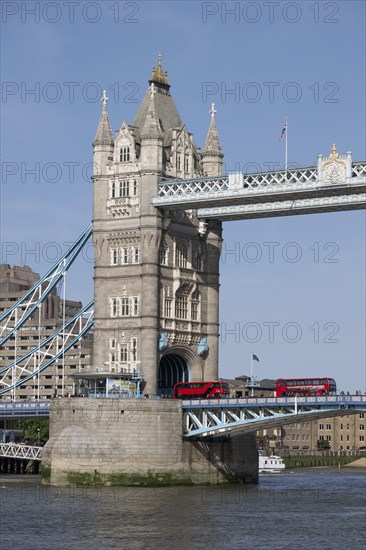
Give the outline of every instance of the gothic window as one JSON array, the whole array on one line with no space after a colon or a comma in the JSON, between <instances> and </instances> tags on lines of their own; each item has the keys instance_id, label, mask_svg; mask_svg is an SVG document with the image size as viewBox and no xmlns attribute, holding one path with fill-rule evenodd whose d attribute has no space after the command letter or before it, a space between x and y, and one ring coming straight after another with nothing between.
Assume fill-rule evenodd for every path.
<instances>
[{"instance_id":1,"label":"gothic window","mask_svg":"<svg viewBox=\"0 0 366 550\"><path fill-rule=\"evenodd\" d=\"M115 349L116 346L116 342L115 338L111 338L110 341L110 347L111 349Z\"/></svg>"},{"instance_id":2,"label":"gothic window","mask_svg":"<svg viewBox=\"0 0 366 550\"><path fill-rule=\"evenodd\" d=\"M118 263L118 252L117 248L113 248L110 250L111 258L111 265L117 265Z\"/></svg>"},{"instance_id":3,"label":"gothic window","mask_svg":"<svg viewBox=\"0 0 366 550\"><path fill-rule=\"evenodd\" d=\"M134 180L133 183L133 195L136 196L137 196L137 180Z\"/></svg>"},{"instance_id":4,"label":"gothic window","mask_svg":"<svg viewBox=\"0 0 366 550\"><path fill-rule=\"evenodd\" d=\"M137 353L137 339L133 338L131 344L131 352L132 360L135 361L136 361Z\"/></svg>"},{"instance_id":5,"label":"gothic window","mask_svg":"<svg viewBox=\"0 0 366 550\"><path fill-rule=\"evenodd\" d=\"M128 249L127 247L123 247L121 250L121 262L123 265L128 264Z\"/></svg>"},{"instance_id":6,"label":"gothic window","mask_svg":"<svg viewBox=\"0 0 366 550\"><path fill-rule=\"evenodd\" d=\"M189 159L188 155L185 155L184 166L185 173L186 172L190 171L189 170Z\"/></svg>"},{"instance_id":7,"label":"gothic window","mask_svg":"<svg viewBox=\"0 0 366 550\"><path fill-rule=\"evenodd\" d=\"M121 346L120 349L120 362L127 362L128 360L128 351L127 346Z\"/></svg>"},{"instance_id":8,"label":"gothic window","mask_svg":"<svg viewBox=\"0 0 366 550\"><path fill-rule=\"evenodd\" d=\"M124 147L120 148L120 162L129 162L130 160L130 147Z\"/></svg>"},{"instance_id":9,"label":"gothic window","mask_svg":"<svg viewBox=\"0 0 366 550\"><path fill-rule=\"evenodd\" d=\"M139 313L139 297L135 296L136 297L132 297L132 315L137 316Z\"/></svg>"},{"instance_id":10,"label":"gothic window","mask_svg":"<svg viewBox=\"0 0 366 550\"><path fill-rule=\"evenodd\" d=\"M166 247L161 247L160 252L160 264L163 265L168 265L168 248Z\"/></svg>"},{"instance_id":11,"label":"gothic window","mask_svg":"<svg viewBox=\"0 0 366 550\"><path fill-rule=\"evenodd\" d=\"M139 249L138 247L134 247L133 252L133 263L139 263L140 259L139 258Z\"/></svg>"},{"instance_id":12,"label":"gothic window","mask_svg":"<svg viewBox=\"0 0 366 550\"><path fill-rule=\"evenodd\" d=\"M188 301L187 296L183 295L180 295L176 300L176 317L179 319L187 319L188 313Z\"/></svg>"},{"instance_id":13,"label":"gothic window","mask_svg":"<svg viewBox=\"0 0 366 550\"><path fill-rule=\"evenodd\" d=\"M127 298L121 298L121 315L122 317L129 316L130 311L129 304L129 299Z\"/></svg>"},{"instance_id":14,"label":"gothic window","mask_svg":"<svg viewBox=\"0 0 366 550\"><path fill-rule=\"evenodd\" d=\"M129 195L129 182L128 180L124 180L120 182L120 197L128 197Z\"/></svg>"},{"instance_id":15,"label":"gothic window","mask_svg":"<svg viewBox=\"0 0 366 550\"><path fill-rule=\"evenodd\" d=\"M172 299L170 298L165 298L164 305L164 316L168 318L171 318L172 316Z\"/></svg>"},{"instance_id":16,"label":"gothic window","mask_svg":"<svg viewBox=\"0 0 366 550\"><path fill-rule=\"evenodd\" d=\"M117 299L116 297L112 297L111 299L110 297L110 313L111 317L117 317L118 315L118 304Z\"/></svg>"},{"instance_id":17,"label":"gothic window","mask_svg":"<svg viewBox=\"0 0 366 550\"><path fill-rule=\"evenodd\" d=\"M184 243L180 243L177 245L176 252L176 267L183 268L187 268L188 258L188 252L187 247Z\"/></svg>"},{"instance_id":18,"label":"gothic window","mask_svg":"<svg viewBox=\"0 0 366 550\"><path fill-rule=\"evenodd\" d=\"M111 187L111 198L115 198L116 194L116 185L114 181L113 180Z\"/></svg>"},{"instance_id":19,"label":"gothic window","mask_svg":"<svg viewBox=\"0 0 366 550\"><path fill-rule=\"evenodd\" d=\"M199 302L197 301L192 301L191 304L191 319L195 321L197 321L199 317Z\"/></svg>"},{"instance_id":20,"label":"gothic window","mask_svg":"<svg viewBox=\"0 0 366 550\"><path fill-rule=\"evenodd\" d=\"M110 362L113 363L115 362L115 353L111 353L109 354Z\"/></svg>"},{"instance_id":21,"label":"gothic window","mask_svg":"<svg viewBox=\"0 0 366 550\"><path fill-rule=\"evenodd\" d=\"M197 271L201 271L202 269L202 257L200 253L197 253L195 257L195 268Z\"/></svg>"}]
</instances>

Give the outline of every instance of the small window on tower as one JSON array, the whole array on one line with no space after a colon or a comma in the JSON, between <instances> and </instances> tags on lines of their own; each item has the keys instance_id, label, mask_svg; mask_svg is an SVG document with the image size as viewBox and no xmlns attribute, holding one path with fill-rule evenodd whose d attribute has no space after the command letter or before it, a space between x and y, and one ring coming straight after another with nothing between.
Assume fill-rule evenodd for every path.
<instances>
[{"instance_id":1,"label":"small window on tower","mask_svg":"<svg viewBox=\"0 0 366 550\"><path fill-rule=\"evenodd\" d=\"M133 183L133 195L136 196L137 196L137 180L134 180Z\"/></svg>"},{"instance_id":2,"label":"small window on tower","mask_svg":"<svg viewBox=\"0 0 366 550\"><path fill-rule=\"evenodd\" d=\"M129 162L130 160L130 148L128 147L124 147L123 150L123 161L125 162Z\"/></svg>"},{"instance_id":3,"label":"small window on tower","mask_svg":"<svg viewBox=\"0 0 366 550\"><path fill-rule=\"evenodd\" d=\"M116 187L115 182L112 182L111 189L111 198L115 198L116 194Z\"/></svg>"}]
</instances>

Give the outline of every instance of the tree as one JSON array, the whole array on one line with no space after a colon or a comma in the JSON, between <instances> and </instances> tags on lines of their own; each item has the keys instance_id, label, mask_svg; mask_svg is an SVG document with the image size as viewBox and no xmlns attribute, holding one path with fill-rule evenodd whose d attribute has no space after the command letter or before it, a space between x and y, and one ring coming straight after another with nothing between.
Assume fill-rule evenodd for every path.
<instances>
[{"instance_id":1,"label":"tree","mask_svg":"<svg viewBox=\"0 0 366 550\"><path fill-rule=\"evenodd\" d=\"M44 443L48 441L49 437L49 419L23 419L18 422L18 429L23 432L24 439L29 441L29 443L33 444Z\"/></svg>"},{"instance_id":2,"label":"tree","mask_svg":"<svg viewBox=\"0 0 366 550\"><path fill-rule=\"evenodd\" d=\"M330 443L328 440L324 440L320 439L317 442L317 450L321 451L325 450L329 450L331 447Z\"/></svg>"}]
</instances>

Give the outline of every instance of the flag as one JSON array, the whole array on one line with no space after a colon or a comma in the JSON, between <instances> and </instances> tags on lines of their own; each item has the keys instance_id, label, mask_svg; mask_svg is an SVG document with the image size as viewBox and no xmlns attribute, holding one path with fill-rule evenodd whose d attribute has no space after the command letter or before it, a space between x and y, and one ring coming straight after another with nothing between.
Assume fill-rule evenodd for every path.
<instances>
[{"instance_id":1,"label":"flag","mask_svg":"<svg viewBox=\"0 0 366 550\"><path fill-rule=\"evenodd\" d=\"M287 129L287 118L286 121L282 130L279 140L281 141Z\"/></svg>"},{"instance_id":2,"label":"flag","mask_svg":"<svg viewBox=\"0 0 366 550\"><path fill-rule=\"evenodd\" d=\"M252 354L252 359L255 361L259 362L259 358L254 354Z\"/></svg>"}]
</instances>

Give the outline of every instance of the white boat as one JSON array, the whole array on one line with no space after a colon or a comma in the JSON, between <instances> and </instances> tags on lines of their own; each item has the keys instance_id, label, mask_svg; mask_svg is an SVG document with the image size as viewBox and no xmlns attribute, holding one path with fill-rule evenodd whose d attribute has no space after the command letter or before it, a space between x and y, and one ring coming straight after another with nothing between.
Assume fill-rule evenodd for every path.
<instances>
[{"instance_id":1,"label":"white boat","mask_svg":"<svg viewBox=\"0 0 366 550\"><path fill-rule=\"evenodd\" d=\"M273 455L269 456L259 455L259 473L277 473L284 472L286 468L282 458L279 456Z\"/></svg>"}]
</instances>

